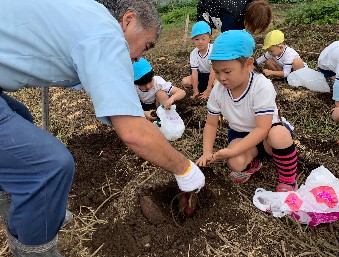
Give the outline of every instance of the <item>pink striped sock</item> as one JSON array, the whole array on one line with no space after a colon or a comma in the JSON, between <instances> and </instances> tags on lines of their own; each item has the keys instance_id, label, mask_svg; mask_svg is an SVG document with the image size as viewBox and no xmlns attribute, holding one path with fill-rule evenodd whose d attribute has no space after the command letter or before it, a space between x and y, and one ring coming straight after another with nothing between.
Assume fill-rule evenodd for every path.
<instances>
[{"instance_id":1,"label":"pink striped sock","mask_svg":"<svg viewBox=\"0 0 339 257\"><path fill-rule=\"evenodd\" d=\"M297 162L298 164L297 150L294 144L293 143L290 147L283 149L278 149L272 148L272 155L274 163L277 168L277 169L279 176L279 182L291 185L295 185L295 181L297 174Z\"/></svg>"}]
</instances>

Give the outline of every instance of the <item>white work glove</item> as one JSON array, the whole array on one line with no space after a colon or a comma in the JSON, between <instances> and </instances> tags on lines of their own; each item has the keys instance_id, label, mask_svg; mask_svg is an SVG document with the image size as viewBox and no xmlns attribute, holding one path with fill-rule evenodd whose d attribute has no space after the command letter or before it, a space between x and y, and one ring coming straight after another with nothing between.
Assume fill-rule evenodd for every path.
<instances>
[{"instance_id":1,"label":"white work glove","mask_svg":"<svg viewBox=\"0 0 339 257\"><path fill-rule=\"evenodd\" d=\"M199 192L202 187L204 187L205 183L205 177L204 175L196 164L191 161L190 162L190 166L186 172L182 175L175 175L176 180L179 187L181 191L187 192L191 192L194 191Z\"/></svg>"}]
</instances>

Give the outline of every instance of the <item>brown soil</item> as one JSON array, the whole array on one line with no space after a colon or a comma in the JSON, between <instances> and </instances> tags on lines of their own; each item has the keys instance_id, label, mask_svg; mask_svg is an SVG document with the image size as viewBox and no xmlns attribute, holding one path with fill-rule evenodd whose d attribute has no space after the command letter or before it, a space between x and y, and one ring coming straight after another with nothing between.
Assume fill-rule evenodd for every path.
<instances>
[{"instance_id":1,"label":"brown soil","mask_svg":"<svg viewBox=\"0 0 339 257\"><path fill-rule=\"evenodd\" d=\"M59 250L66 256L95 256L106 257L163 256L167 257L192 256L339 256L339 223L325 224L315 227L302 226L293 220L286 217L279 219L258 210L251 202L256 188L261 187L273 191L278 180L273 165L269 160L263 169L246 183L240 185L232 183L227 177L229 171L224 163L219 163L203 169L206 179L206 185L213 193L200 195L198 211L191 219L184 219L178 212L178 202L176 196L179 192L173 176L134 155L122 142L112 129L100 123L95 119L90 101L84 93L59 89L51 89L51 133L59 137L68 147L76 160L76 172L69 200L69 209L76 215L73 223L67 226L60 234ZM299 88L295 89L280 81L274 81L278 94L278 101L284 115L295 127L296 142L299 150L299 169L298 184L303 183L311 170L323 164L339 178L339 147L334 140L339 139L338 126L329 120L328 113L333 103L330 93L318 93ZM182 77L188 75L189 52L182 50L181 36L177 36L178 30L164 31L158 46L147 54L155 69L155 73L178 86ZM301 56L311 65L315 65L318 54L325 46L337 39L337 26L311 26L301 25L283 28L289 45L300 51ZM177 109L185 123L186 129L182 138L172 143L174 147L181 151L191 159L196 160L202 152L202 132L206 115L205 102L196 101L192 102L187 98L177 103ZM14 94L29 106L36 118L37 122L41 124L41 118L39 102L40 94L38 89L29 89ZM146 195L155 202L161 210L163 217L159 222L151 222L141 213L140 198ZM217 135L217 147L225 147L227 122L223 121ZM4 230L0 230L0 256L11 256L6 247ZM179 38L177 43L169 45L169 38ZM262 36L255 38L258 44L263 42Z\"/></svg>"}]
</instances>

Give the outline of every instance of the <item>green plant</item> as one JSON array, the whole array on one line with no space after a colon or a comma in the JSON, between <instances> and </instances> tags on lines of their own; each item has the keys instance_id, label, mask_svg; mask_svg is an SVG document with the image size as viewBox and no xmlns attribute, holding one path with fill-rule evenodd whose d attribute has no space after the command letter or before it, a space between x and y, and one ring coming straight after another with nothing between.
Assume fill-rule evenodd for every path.
<instances>
[{"instance_id":1,"label":"green plant","mask_svg":"<svg viewBox=\"0 0 339 257\"><path fill-rule=\"evenodd\" d=\"M161 16L163 24L169 24L178 22L182 22L184 21L187 14L191 17L196 17L196 8L190 7L188 8L183 8L175 9L172 11L168 13Z\"/></svg>"},{"instance_id":2,"label":"green plant","mask_svg":"<svg viewBox=\"0 0 339 257\"><path fill-rule=\"evenodd\" d=\"M291 24L298 24L302 23L307 24L334 24L338 23L339 17L339 0L329 0L325 1L321 0L314 0L309 3L305 3L289 11L288 12L288 18L286 19L286 23Z\"/></svg>"},{"instance_id":3,"label":"green plant","mask_svg":"<svg viewBox=\"0 0 339 257\"><path fill-rule=\"evenodd\" d=\"M158 4L157 7L159 13L164 14L173 11L174 9L189 8L196 8L198 3L198 0L182 1L173 0L166 4Z\"/></svg>"}]
</instances>

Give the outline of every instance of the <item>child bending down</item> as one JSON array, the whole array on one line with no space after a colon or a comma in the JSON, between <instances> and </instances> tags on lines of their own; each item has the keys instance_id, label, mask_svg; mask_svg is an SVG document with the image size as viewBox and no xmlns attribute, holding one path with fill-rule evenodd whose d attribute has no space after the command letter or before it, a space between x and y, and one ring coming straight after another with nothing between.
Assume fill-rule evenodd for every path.
<instances>
[{"instance_id":1,"label":"child bending down","mask_svg":"<svg viewBox=\"0 0 339 257\"><path fill-rule=\"evenodd\" d=\"M246 182L252 174L258 171L262 165L261 158L272 156L279 176L279 183L275 189L280 192L293 191L297 188L296 182L297 168L297 151L293 142L291 128L279 119L277 107L275 101L276 93L270 80L263 75L253 72L254 64L253 52L255 47L253 37L247 32L243 30L230 30L219 35L215 41L214 46L210 59L218 81L213 88L207 104L208 112L203 134L203 154L196 163L201 166L205 166L219 160L226 160L228 166L232 171L229 176L235 182L239 183ZM219 115L223 115L229 124L227 148L214 152L213 148L216 137Z\"/></svg>"},{"instance_id":2,"label":"child bending down","mask_svg":"<svg viewBox=\"0 0 339 257\"><path fill-rule=\"evenodd\" d=\"M319 56L318 61L318 70L323 73L324 77L331 83L328 84L333 84L333 94L334 106L332 110L331 109L332 119L337 123L339 123L339 41L335 41L323 49Z\"/></svg>"},{"instance_id":3,"label":"child bending down","mask_svg":"<svg viewBox=\"0 0 339 257\"><path fill-rule=\"evenodd\" d=\"M188 76L182 79L182 85L186 87L193 87L193 94L190 99L197 97L201 92L200 98L204 99L208 98L213 85L215 81L215 76L208 58L212 50L213 44L210 44L211 38L211 28L205 21L201 21L194 24L192 28L191 34L192 42L196 46L194 50L190 53L190 59L191 75Z\"/></svg>"},{"instance_id":4,"label":"child bending down","mask_svg":"<svg viewBox=\"0 0 339 257\"><path fill-rule=\"evenodd\" d=\"M140 58L138 62L133 62L134 78L134 83L145 115L147 119L151 120L155 120L157 118L152 115L152 111L156 110L159 105L163 105L165 109L170 109L172 104L176 101L184 98L186 94L185 91L177 87L173 86L171 82L166 82L162 77L158 76L154 76L154 72L152 67L150 63L144 58Z\"/></svg>"},{"instance_id":5,"label":"child bending down","mask_svg":"<svg viewBox=\"0 0 339 257\"><path fill-rule=\"evenodd\" d=\"M264 40L264 44L262 48L267 51L260 57L256 61L258 65L264 63L267 68L262 71L266 76L285 77L285 78L293 71L303 68L305 65L303 61L295 50L284 43L284 34L279 30L273 30L267 34Z\"/></svg>"}]
</instances>

